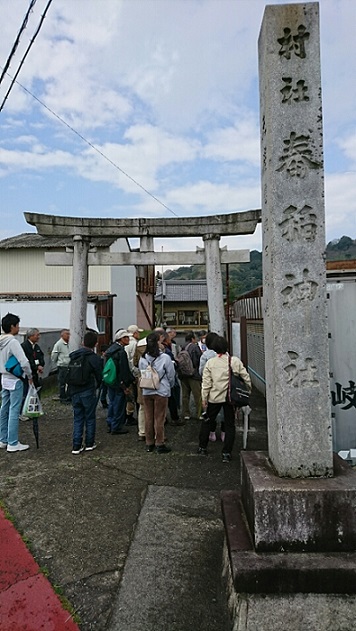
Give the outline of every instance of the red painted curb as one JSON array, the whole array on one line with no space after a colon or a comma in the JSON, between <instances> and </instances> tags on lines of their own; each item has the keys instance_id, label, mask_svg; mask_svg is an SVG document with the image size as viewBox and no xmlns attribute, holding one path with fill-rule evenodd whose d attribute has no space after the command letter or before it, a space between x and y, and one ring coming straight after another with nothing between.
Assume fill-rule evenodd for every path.
<instances>
[{"instance_id":1,"label":"red painted curb","mask_svg":"<svg viewBox=\"0 0 356 631\"><path fill-rule=\"evenodd\" d=\"M0 631L79 631L79 627L73 621L69 612L65 610L47 578L41 572L39 567L11 522L7 520L2 509L0 509Z\"/></svg>"}]
</instances>

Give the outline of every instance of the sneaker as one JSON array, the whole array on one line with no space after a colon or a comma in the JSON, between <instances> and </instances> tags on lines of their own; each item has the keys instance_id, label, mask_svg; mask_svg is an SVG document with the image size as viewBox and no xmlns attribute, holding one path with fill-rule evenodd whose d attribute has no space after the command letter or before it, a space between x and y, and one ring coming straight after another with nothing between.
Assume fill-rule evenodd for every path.
<instances>
[{"instance_id":1,"label":"sneaker","mask_svg":"<svg viewBox=\"0 0 356 631\"><path fill-rule=\"evenodd\" d=\"M205 448L199 447L197 451L198 454L200 455L207 456L208 454L207 449Z\"/></svg>"},{"instance_id":2,"label":"sneaker","mask_svg":"<svg viewBox=\"0 0 356 631\"><path fill-rule=\"evenodd\" d=\"M111 430L111 434L113 435L117 435L128 434L129 432L129 430L122 428L123 429Z\"/></svg>"},{"instance_id":3,"label":"sneaker","mask_svg":"<svg viewBox=\"0 0 356 631\"><path fill-rule=\"evenodd\" d=\"M209 437L209 441L214 442L216 441L216 433L214 432L210 432Z\"/></svg>"},{"instance_id":4,"label":"sneaker","mask_svg":"<svg viewBox=\"0 0 356 631\"><path fill-rule=\"evenodd\" d=\"M29 445L23 444L20 443L20 442L16 442L18 443L14 445L7 445L7 450L8 452L12 452L23 451L29 449Z\"/></svg>"},{"instance_id":5,"label":"sneaker","mask_svg":"<svg viewBox=\"0 0 356 631\"><path fill-rule=\"evenodd\" d=\"M146 452L150 452L149 453L154 451L155 449L155 445L153 444L151 445L146 445Z\"/></svg>"},{"instance_id":6,"label":"sneaker","mask_svg":"<svg viewBox=\"0 0 356 631\"><path fill-rule=\"evenodd\" d=\"M139 435L138 437L138 441L143 441L141 442L145 441L145 435Z\"/></svg>"},{"instance_id":7,"label":"sneaker","mask_svg":"<svg viewBox=\"0 0 356 631\"><path fill-rule=\"evenodd\" d=\"M225 440L225 432L222 431L220 435L220 438L223 443Z\"/></svg>"},{"instance_id":8,"label":"sneaker","mask_svg":"<svg viewBox=\"0 0 356 631\"><path fill-rule=\"evenodd\" d=\"M232 454L228 453L223 452L222 457L222 462L225 463L229 463L231 460L231 455Z\"/></svg>"},{"instance_id":9,"label":"sneaker","mask_svg":"<svg viewBox=\"0 0 356 631\"><path fill-rule=\"evenodd\" d=\"M190 416L184 416L184 419L185 421L190 420Z\"/></svg>"},{"instance_id":10,"label":"sneaker","mask_svg":"<svg viewBox=\"0 0 356 631\"><path fill-rule=\"evenodd\" d=\"M85 451L91 451L97 448L97 446L94 442L94 444L90 446L86 446L85 449Z\"/></svg>"},{"instance_id":11,"label":"sneaker","mask_svg":"<svg viewBox=\"0 0 356 631\"><path fill-rule=\"evenodd\" d=\"M157 454L166 454L171 452L171 448L170 448L165 445L158 445L155 450Z\"/></svg>"},{"instance_id":12,"label":"sneaker","mask_svg":"<svg viewBox=\"0 0 356 631\"><path fill-rule=\"evenodd\" d=\"M171 425L174 426L183 426L185 425L185 421L179 418L177 419L171 420Z\"/></svg>"},{"instance_id":13,"label":"sneaker","mask_svg":"<svg viewBox=\"0 0 356 631\"><path fill-rule=\"evenodd\" d=\"M27 416L25 415L20 415L19 418L20 421L27 421L31 419Z\"/></svg>"},{"instance_id":14,"label":"sneaker","mask_svg":"<svg viewBox=\"0 0 356 631\"><path fill-rule=\"evenodd\" d=\"M7 447L7 443L5 442L0 441L0 448L1 448L3 449Z\"/></svg>"},{"instance_id":15,"label":"sneaker","mask_svg":"<svg viewBox=\"0 0 356 631\"><path fill-rule=\"evenodd\" d=\"M79 455L82 451L83 453L84 447L82 446L79 448L73 448L72 453L72 454L77 455Z\"/></svg>"}]
</instances>

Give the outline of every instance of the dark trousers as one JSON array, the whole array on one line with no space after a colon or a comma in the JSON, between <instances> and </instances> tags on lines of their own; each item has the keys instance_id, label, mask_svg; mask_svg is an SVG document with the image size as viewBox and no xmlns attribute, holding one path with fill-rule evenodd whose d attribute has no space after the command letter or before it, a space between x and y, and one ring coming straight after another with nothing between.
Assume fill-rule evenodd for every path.
<instances>
[{"instance_id":1,"label":"dark trousers","mask_svg":"<svg viewBox=\"0 0 356 631\"><path fill-rule=\"evenodd\" d=\"M215 403L209 402L207 408L207 416L208 420L202 420L199 438L199 446L206 449L209 441L209 435L211 431L215 431L216 423L216 418L222 406L223 407L225 428L225 439L223 445L223 453L231 453L235 439L235 409L229 402Z\"/></svg>"},{"instance_id":2,"label":"dark trousers","mask_svg":"<svg viewBox=\"0 0 356 631\"><path fill-rule=\"evenodd\" d=\"M100 402L103 403L107 403L108 389L108 387L106 383L102 382L101 386L100 395Z\"/></svg>"},{"instance_id":3,"label":"dark trousers","mask_svg":"<svg viewBox=\"0 0 356 631\"><path fill-rule=\"evenodd\" d=\"M168 400L168 407L171 417L172 421L178 421L179 419L179 415L176 398L172 395L171 395Z\"/></svg>"},{"instance_id":4,"label":"dark trousers","mask_svg":"<svg viewBox=\"0 0 356 631\"><path fill-rule=\"evenodd\" d=\"M66 379L68 367L66 366L59 366L57 375L58 377L59 393L60 401L64 402L67 401L71 401L71 397L69 395L66 384Z\"/></svg>"}]
</instances>

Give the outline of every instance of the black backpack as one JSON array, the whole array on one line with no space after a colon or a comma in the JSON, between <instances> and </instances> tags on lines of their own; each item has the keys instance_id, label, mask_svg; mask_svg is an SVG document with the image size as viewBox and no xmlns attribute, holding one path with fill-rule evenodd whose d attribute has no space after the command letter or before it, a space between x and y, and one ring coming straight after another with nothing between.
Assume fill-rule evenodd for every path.
<instances>
[{"instance_id":1,"label":"black backpack","mask_svg":"<svg viewBox=\"0 0 356 631\"><path fill-rule=\"evenodd\" d=\"M69 386L82 386L86 385L90 382L92 373L92 368L87 354L82 353L74 358L71 358L67 369L66 378L66 384Z\"/></svg>"}]
</instances>

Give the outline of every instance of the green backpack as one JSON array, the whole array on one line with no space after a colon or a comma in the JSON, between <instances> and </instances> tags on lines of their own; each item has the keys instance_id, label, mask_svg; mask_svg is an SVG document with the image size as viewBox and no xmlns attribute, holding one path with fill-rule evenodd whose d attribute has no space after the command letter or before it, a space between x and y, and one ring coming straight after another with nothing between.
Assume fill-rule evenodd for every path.
<instances>
[{"instance_id":1,"label":"green backpack","mask_svg":"<svg viewBox=\"0 0 356 631\"><path fill-rule=\"evenodd\" d=\"M109 357L106 362L103 371L102 378L104 383L109 386L115 386L117 382L117 370L115 362L113 358Z\"/></svg>"}]
</instances>

